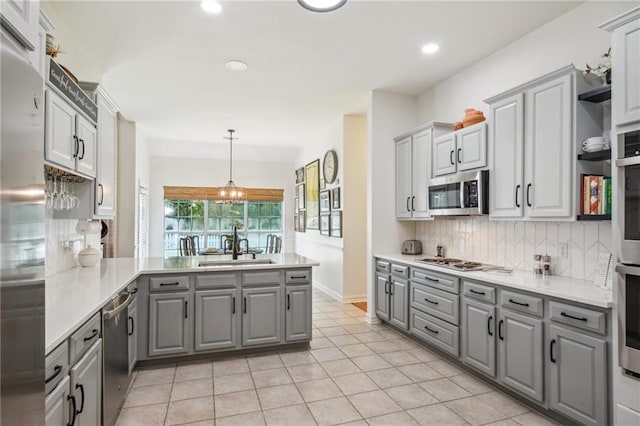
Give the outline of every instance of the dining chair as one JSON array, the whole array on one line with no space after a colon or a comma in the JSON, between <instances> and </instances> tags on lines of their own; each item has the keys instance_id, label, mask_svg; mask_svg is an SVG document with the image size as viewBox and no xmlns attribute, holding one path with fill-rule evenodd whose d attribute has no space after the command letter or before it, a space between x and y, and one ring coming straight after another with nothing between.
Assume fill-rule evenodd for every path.
<instances>
[{"instance_id":1,"label":"dining chair","mask_svg":"<svg viewBox=\"0 0 640 426\"><path fill-rule=\"evenodd\" d=\"M278 237L275 237L275 242L274 253L279 253L281 252L282 244L282 239L280 236L276 236Z\"/></svg>"}]
</instances>

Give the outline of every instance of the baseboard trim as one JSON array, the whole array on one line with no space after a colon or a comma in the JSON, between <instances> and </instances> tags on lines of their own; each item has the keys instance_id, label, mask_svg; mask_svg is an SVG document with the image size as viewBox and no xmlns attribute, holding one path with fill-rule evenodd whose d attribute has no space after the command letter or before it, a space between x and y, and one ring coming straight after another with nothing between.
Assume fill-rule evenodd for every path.
<instances>
[{"instance_id":1,"label":"baseboard trim","mask_svg":"<svg viewBox=\"0 0 640 426\"><path fill-rule=\"evenodd\" d=\"M324 293L328 296L341 303L366 302L367 300L367 294L344 297L338 293L330 289L318 282L314 282L312 287L316 288Z\"/></svg>"}]
</instances>

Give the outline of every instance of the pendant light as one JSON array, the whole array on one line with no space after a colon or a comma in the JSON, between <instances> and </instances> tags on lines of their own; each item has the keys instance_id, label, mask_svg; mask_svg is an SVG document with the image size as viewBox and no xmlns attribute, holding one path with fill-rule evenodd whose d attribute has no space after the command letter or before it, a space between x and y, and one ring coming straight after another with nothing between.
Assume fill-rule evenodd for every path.
<instances>
[{"instance_id":1,"label":"pendant light","mask_svg":"<svg viewBox=\"0 0 640 426\"><path fill-rule=\"evenodd\" d=\"M338 9L344 5L347 0L298 0L298 3L304 8L311 11L316 12L329 12Z\"/></svg>"},{"instance_id":2,"label":"pendant light","mask_svg":"<svg viewBox=\"0 0 640 426\"><path fill-rule=\"evenodd\" d=\"M233 134L236 130L228 129L229 137L224 137L230 141L230 153L229 176L229 182L223 187L217 187L218 198L218 202L227 204L244 201L246 200L246 191L242 188L237 186L234 182L232 178L232 144L234 139Z\"/></svg>"}]
</instances>

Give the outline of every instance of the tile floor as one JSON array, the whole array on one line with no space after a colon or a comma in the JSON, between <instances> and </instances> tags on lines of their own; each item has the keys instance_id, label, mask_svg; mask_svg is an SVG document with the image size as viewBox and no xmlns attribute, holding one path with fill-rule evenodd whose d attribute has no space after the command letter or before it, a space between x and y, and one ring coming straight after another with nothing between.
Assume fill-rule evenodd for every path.
<instances>
[{"instance_id":1,"label":"tile floor","mask_svg":"<svg viewBox=\"0 0 640 426\"><path fill-rule=\"evenodd\" d=\"M384 325L369 325L364 322L364 312L353 305L337 303L320 292L313 291L313 340L308 350L286 351L185 364L171 364L136 371L117 425L280 425L456 425L552 425L550 420L533 412L501 392L474 378L449 362Z\"/></svg>"}]
</instances>

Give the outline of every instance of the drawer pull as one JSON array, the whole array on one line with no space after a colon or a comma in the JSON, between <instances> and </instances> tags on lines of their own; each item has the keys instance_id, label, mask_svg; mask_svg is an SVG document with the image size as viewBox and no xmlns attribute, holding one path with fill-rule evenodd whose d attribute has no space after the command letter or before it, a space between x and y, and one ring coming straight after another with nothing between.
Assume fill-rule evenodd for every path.
<instances>
[{"instance_id":1,"label":"drawer pull","mask_svg":"<svg viewBox=\"0 0 640 426\"><path fill-rule=\"evenodd\" d=\"M176 282L172 283L160 283L160 286L176 286L180 284L179 282Z\"/></svg>"},{"instance_id":2,"label":"drawer pull","mask_svg":"<svg viewBox=\"0 0 640 426\"><path fill-rule=\"evenodd\" d=\"M289 278L294 279L305 279L308 277L305 275L298 275L296 276L292 276Z\"/></svg>"},{"instance_id":3,"label":"drawer pull","mask_svg":"<svg viewBox=\"0 0 640 426\"><path fill-rule=\"evenodd\" d=\"M400 274L404 273L404 270L394 269L394 272L398 273L402 273Z\"/></svg>"},{"instance_id":4,"label":"drawer pull","mask_svg":"<svg viewBox=\"0 0 640 426\"><path fill-rule=\"evenodd\" d=\"M439 334L439 331L438 330L434 330L428 327L429 326L424 326L425 329L430 332L434 334Z\"/></svg>"},{"instance_id":5,"label":"drawer pull","mask_svg":"<svg viewBox=\"0 0 640 426\"><path fill-rule=\"evenodd\" d=\"M429 303L434 305L438 305L440 303L437 301L433 301L426 298L424 300Z\"/></svg>"},{"instance_id":6,"label":"drawer pull","mask_svg":"<svg viewBox=\"0 0 640 426\"><path fill-rule=\"evenodd\" d=\"M510 298L509 301L510 303L515 304L521 306L528 307L530 306L529 303L524 303L516 301Z\"/></svg>"},{"instance_id":7,"label":"drawer pull","mask_svg":"<svg viewBox=\"0 0 640 426\"><path fill-rule=\"evenodd\" d=\"M588 318L584 317L578 317L568 314L564 312L561 312L561 316L572 319L580 321L587 322L588 320Z\"/></svg>"},{"instance_id":8,"label":"drawer pull","mask_svg":"<svg viewBox=\"0 0 640 426\"><path fill-rule=\"evenodd\" d=\"M469 290L470 292L475 294L484 296L485 294L485 292L475 290L471 288Z\"/></svg>"},{"instance_id":9,"label":"drawer pull","mask_svg":"<svg viewBox=\"0 0 640 426\"><path fill-rule=\"evenodd\" d=\"M435 282L439 282L439 279L436 279L428 277L429 276L424 276L424 280L425 279L429 281Z\"/></svg>"},{"instance_id":10,"label":"drawer pull","mask_svg":"<svg viewBox=\"0 0 640 426\"><path fill-rule=\"evenodd\" d=\"M92 334L89 336L84 338L83 341L85 342L89 341L93 339L98 335L99 331L98 329L93 329Z\"/></svg>"},{"instance_id":11,"label":"drawer pull","mask_svg":"<svg viewBox=\"0 0 640 426\"><path fill-rule=\"evenodd\" d=\"M63 370L63 366L61 365L56 365L54 368L54 373L49 377L45 379L45 384L47 384L49 383L57 377Z\"/></svg>"}]
</instances>

